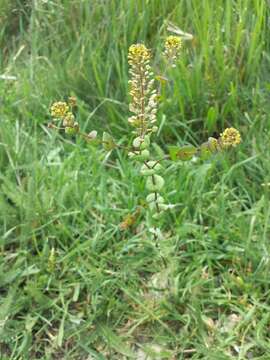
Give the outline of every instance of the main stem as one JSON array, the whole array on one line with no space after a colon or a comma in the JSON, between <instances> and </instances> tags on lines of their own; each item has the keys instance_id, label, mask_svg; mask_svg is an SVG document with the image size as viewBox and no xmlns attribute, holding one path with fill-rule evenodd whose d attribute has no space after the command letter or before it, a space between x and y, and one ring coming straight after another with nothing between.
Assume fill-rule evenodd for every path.
<instances>
[{"instance_id":1,"label":"main stem","mask_svg":"<svg viewBox=\"0 0 270 360\"><path fill-rule=\"evenodd\" d=\"M154 225L154 237L155 245L158 250L163 263L164 267L167 267L167 264L165 259L162 255L161 253L161 249L158 242L157 227L158 226ZM158 195L157 191L154 191L155 197L155 202L157 213L160 213L160 210L159 205L157 201L158 197ZM155 178L153 174L152 176L152 180L154 185L155 185Z\"/></svg>"},{"instance_id":2,"label":"main stem","mask_svg":"<svg viewBox=\"0 0 270 360\"><path fill-rule=\"evenodd\" d=\"M140 80L141 102L141 115L140 113L141 119L141 138L144 138L144 134L145 116L145 99L143 79L142 67L141 66L139 71L140 73Z\"/></svg>"}]
</instances>

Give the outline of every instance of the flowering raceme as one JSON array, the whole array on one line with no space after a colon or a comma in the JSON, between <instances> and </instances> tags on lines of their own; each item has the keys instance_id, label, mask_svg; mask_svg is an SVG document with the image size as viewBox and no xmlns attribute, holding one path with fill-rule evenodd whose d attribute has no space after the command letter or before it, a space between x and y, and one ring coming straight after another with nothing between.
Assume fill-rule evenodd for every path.
<instances>
[{"instance_id":1,"label":"flowering raceme","mask_svg":"<svg viewBox=\"0 0 270 360\"><path fill-rule=\"evenodd\" d=\"M181 37L171 35L166 38L165 45L165 49L163 54L164 54L167 59L171 62L172 66L175 66L175 62L177 59L179 57L182 46L182 41Z\"/></svg>"},{"instance_id":2,"label":"flowering raceme","mask_svg":"<svg viewBox=\"0 0 270 360\"><path fill-rule=\"evenodd\" d=\"M131 97L131 101L129 107L130 110L134 115L128 118L129 123L136 128L135 133L140 136L142 143L145 136L148 132L153 132L157 129L152 125L156 122L157 104L157 92L154 88L154 83L153 74L149 62L151 58L150 50L146 48L143 44L135 44L130 46L128 56L128 62L130 66L130 74L131 78L129 82L130 88L129 93Z\"/></svg>"}]
</instances>

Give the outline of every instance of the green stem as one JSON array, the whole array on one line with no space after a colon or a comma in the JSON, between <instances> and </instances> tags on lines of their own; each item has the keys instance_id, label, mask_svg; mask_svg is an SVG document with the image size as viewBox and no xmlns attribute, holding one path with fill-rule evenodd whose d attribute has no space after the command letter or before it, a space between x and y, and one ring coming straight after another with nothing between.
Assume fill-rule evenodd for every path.
<instances>
[{"instance_id":1,"label":"green stem","mask_svg":"<svg viewBox=\"0 0 270 360\"><path fill-rule=\"evenodd\" d=\"M165 268L167 267L167 263L165 259L161 253L161 249L158 242L157 227L158 226L154 225L154 239L155 245L157 249L162 260L163 264ZM157 191L154 191L155 197L155 203L157 211L157 213L160 213L160 210L159 205L157 201L158 195ZM153 184L155 184L155 178L153 174L152 177Z\"/></svg>"}]
</instances>

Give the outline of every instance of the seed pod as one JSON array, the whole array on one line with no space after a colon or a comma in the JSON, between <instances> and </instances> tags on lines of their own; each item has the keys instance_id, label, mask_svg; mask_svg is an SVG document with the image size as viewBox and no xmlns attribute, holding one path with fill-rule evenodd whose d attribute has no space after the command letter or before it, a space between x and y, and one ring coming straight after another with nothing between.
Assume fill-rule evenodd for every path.
<instances>
[{"instance_id":1,"label":"seed pod","mask_svg":"<svg viewBox=\"0 0 270 360\"><path fill-rule=\"evenodd\" d=\"M128 154L129 158L132 158L133 160L144 161L149 159L150 155L149 151L146 149L144 150L140 152L141 151L137 151L129 152Z\"/></svg>"},{"instance_id":2,"label":"seed pod","mask_svg":"<svg viewBox=\"0 0 270 360\"><path fill-rule=\"evenodd\" d=\"M148 161L147 164L149 167L154 168L156 173L161 171L163 168L161 164L156 161L151 160L153 161Z\"/></svg>"},{"instance_id":3,"label":"seed pod","mask_svg":"<svg viewBox=\"0 0 270 360\"><path fill-rule=\"evenodd\" d=\"M150 176L155 174L155 169L151 168L149 168L144 164L143 164L140 171L140 174L144 176Z\"/></svg>"},{"instance_id":4,"label":"seed pod","mask_svg":"<svg viewBox=\"0 0 270 360\"><path fill-rule=\"evenodd\" d=\"M136 154L132 152L129 152L128 155L129 158L131 159L137 156L136 155Z\"/></svg>"},{"instance_id":5,"label":"seed pod","mask_svg":"<svg viewBox=\"0 0 270 360\"><path fill-rule=\"evenodd\" d=\"M92 130L91 133L90 131L88 135L87 135L90 140L92 140L96 139L97 135L97 131L96 130Z\"/></svg>"},{"instance_id":6,"label":"seed pod","mask_svg":"<svg viewBox=\"0 0 270 360\"><path fill-rule=\"evenodd\" d=\"M146 183L146 188L151 191L160 191L164 185L164 179L159 175L154 174L154 175L148 177Z\"/></svg>"},{"instance_id":7,"label":"seed pod","mask_svg":"<svg viewBox=\"0 0 270 360\"><path fill-rule=\"evenodd\" d=\"M164 211L158 211L160 212L156 212L156 213L152 215L152 218L156 220L160 219L163 215Z\"/></svg>"},{"instance_id":8,"label":"seed pod","mask_svg":"<svg viewBox=\"0 0 270 360\"><path fill-rule=\"evenodd\" d=\"M168 210L169 206L166 204L162 203L158 205L160 206L159 207L160 209L166 211L164 210Z\"/></svg>"},{"instance_id":9,"label":"seed pod","mask_svg":"<svg viewBox=\"0 0 270 360\"><path fill-rule=\"evenodd\" d=\"M164 202L164 198L160 195L156 193L151 193L146 197L146 201L149 203L153 202L157 202L159 204L163 204Z\"/></svg>"},{"instance_id":10,"label":"seed pod","mask_svg":"<svg viewBox=\"0 0 270 360\"><path fill-rule=\"evenodd\" d=\"M145 135L144 139L140 146L140 148L141 150L146 149L150 146L150 137L149 135Z\"/></svg>"},{"instance_id":11,"label":"seed pod","mask_svg":"<svg viewBox=\"0 0 270 360\"><path fill-rule=\"evenodd\" d=\"M142 141L143 141L141 137L136 137L133 141L133 147L136 148L140 148Z\"/></svg>"},{"instance_id":12,"label":"seed pod","mask_svg":"<svg viewBox=\"0 0 270 360\"><path fill-rule=\"evenodd\" d=\"M148 160L150 156L150 152L146 149L142 151L140 157L142 160Z\"/></svg>"},{"instance_id":13,"label":"seed pod","mask_svg":"<svg viewBox=\"0 0 270 360\"><path fill-rule=\"evenodd\" d=\"M146 197L146 201L149 203L155 201L156 195L156 193L151 193Z\"/></svg>"},{"instance_id":14,"label":"seed pod","mask_svg":"<svg viewBox=\"0 0 270 360\"><path fill-rule=\"evenodd\" d=\"M156 211L157 210L157 206L155 202L153 201L149 203L148 206L151 211Z\"/></svg>"},{"instance_id":15,"label":"seed pod","mask_svg":"<svg viewBox=\"0 0 270 360\"><path fill-rule=\"evenodd\" d=\"M158 173L162 168L162 166L155 161L148 161L146 164L142 165L141 169L140 171L141 175L145 176L149 176Z\"/></svg>"},{"instance_id":16,"label":"seed pod","mask_svg":"<svg viewBox=\"0 0 270 360\"><path fill-rule=\"evenodd\" d=\"M147 148L147 147L144 141L140 144L140 149L143 150Z\"/></svg>"},{"instance_id":17,"label":"seed pod","mask_svg":"<svg viewBox=\"0 0 270 360\"><path fill-rule=\"evenodd\" d=\"M164 199L162 196L158 195L157 202L159 204L163 204L165 200Z\"/></svg>"}]
</instances>

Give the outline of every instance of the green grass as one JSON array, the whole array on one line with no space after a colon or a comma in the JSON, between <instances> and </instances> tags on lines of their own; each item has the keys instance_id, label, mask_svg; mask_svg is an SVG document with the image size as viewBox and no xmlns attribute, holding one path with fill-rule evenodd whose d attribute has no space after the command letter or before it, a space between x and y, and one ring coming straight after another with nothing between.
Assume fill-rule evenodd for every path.
<instances>
[{"instance_id":1,"label":"green grass","mask_svg":"<svg viewBox=\"0 0 270 360\"><path fill-rule=\"evenodd\" d=\"M269 204L270 178L270 73L270 51L269 2L258 0L100 1L57 0L41 1L2 0L0 6L0 74L17 76L17 81L0 79L0 359L147 359L185 359L270 359L270 261L270 208ZM166 172L167 201L178 205L163 218L161 225L164 235L160 248L169 265L166 270L148 233L143 214L130 231L120 232L118 223L145 198L144 182L124 154L117 152L108 157L101 149L58 135L46 128L49 118L48 109L52 101L74 94L78 97L78 119L83 130L107 130L118 139L129 140L127 83L128 79L127 51L130 44L141 41L153 49L159 48L166 35L166 20L195 35L194 43L186 43L180 63L169 75L175 80L168 89L160 113L162 132L159 143L161 150L167 152L167 144L198 144L230 125L239 128L243 138L243 145L230 153L205 162L173 164ZM51 248L55 248L55 261L51 260Z\"/></svg>"}]
</instances>

